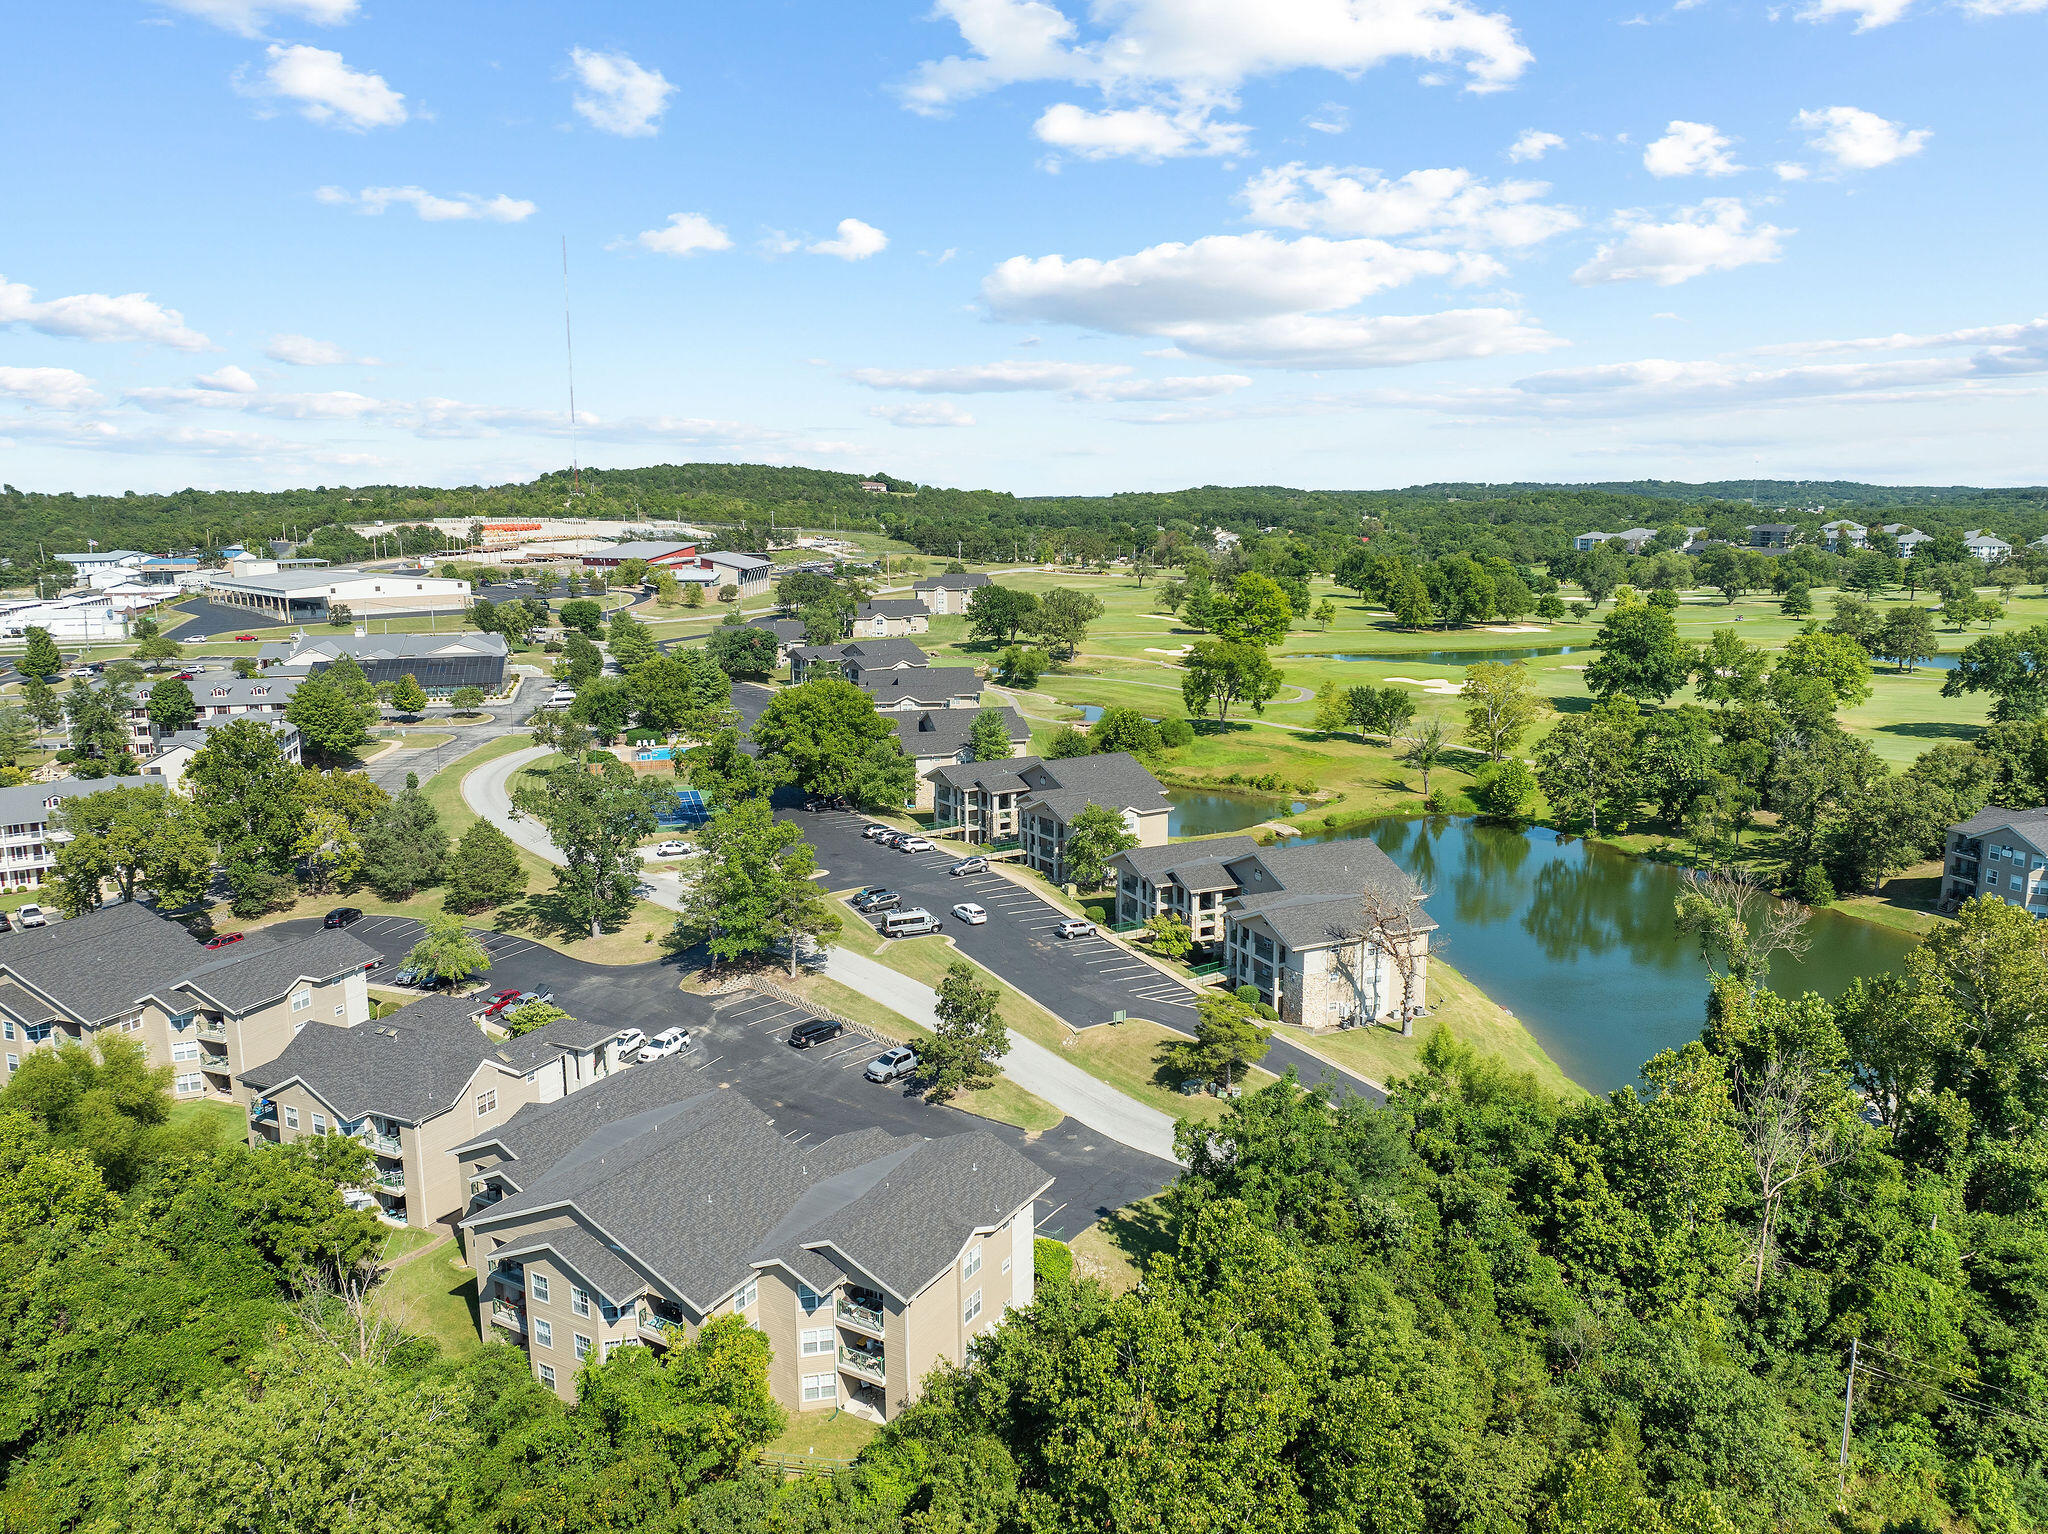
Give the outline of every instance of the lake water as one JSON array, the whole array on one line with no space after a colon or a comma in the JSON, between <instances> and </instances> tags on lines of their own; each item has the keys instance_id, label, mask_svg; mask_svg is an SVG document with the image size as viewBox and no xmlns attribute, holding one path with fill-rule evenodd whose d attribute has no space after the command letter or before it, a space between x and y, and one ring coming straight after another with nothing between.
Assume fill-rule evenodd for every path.
<instances>
[{"instance_id":1,"label":"lake water","mask_svg":"<svg viewBox=\"0 0 2048 1534\"><path fill-rule=\"evenodd\" d=\"M1306 807L1305 802L1263 795L1218 793L1184 788L1169 788L1166 795L1171 805L1168 823L1169 834L1176 838L1219 834L1242 830L1272 819L1302 812Z\"/></svg>"},{"instance_id":2,"label":"lake water","mask_svg":"<svg viewBox=\"0 0 2048 1534\"><path fill-rule=\"evenodd\" d=\"M1434 950L1519 1019L1568 1076L1598 1093L1635 1081L1643 1061L1697 1037L1704 1021L1708 975L1693 945L1673 931L1673 907L1682 885L1682 871L1581 841L1560 842L1544 827L1525 833L1448 816L1380 821L1363 830L1430 893L1424 908L1439 925ZM1822 911L1809 923L1813 942L1802 961L1777 960L1770 981L1780 992L1837 995L1854 977L1895 970L1914 941L1903 933ZM1305 840L1337 839L1339 832Z\"/></svg>"},{"instance_id":3,"label":"lake water","mask_svg":"<svg viewBox=\"0 0 2048 1534\"><path fill-rule=\"evenodd\" d=\"M1503 663L1576 653L1597 654L1597 647L1592 645L1554 645L1528 647L1461 650L1433 650L1305 655L1303 659L1323 659L1345 662L1405 663L1443 667L1463 667L1486 662ZM1951 671L1955 669L1958 658L1954 653L1920 661L1919 670ZM1886 675L1896 674L1890 662L1877 661L1872 671Z\"/></svg>"}]
</instances>

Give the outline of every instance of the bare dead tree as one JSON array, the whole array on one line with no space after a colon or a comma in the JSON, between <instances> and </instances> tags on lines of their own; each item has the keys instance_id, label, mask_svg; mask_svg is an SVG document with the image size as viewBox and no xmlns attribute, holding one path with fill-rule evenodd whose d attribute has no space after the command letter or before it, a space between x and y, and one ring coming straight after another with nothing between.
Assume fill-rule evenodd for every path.
<instances>
[{"instance_id":1,"label":"bare dead tree","mask_svg":"<svg viewBox=\"0 0 2048 1534\"><path fill-rule=\"evenodd\" d=\"M1724 973L1740 982L1753 994L1763 987L1776 957L1802 958L1812 943L1806 924L1810 910L1797 901L1775 897L1744 869L1689 869L1685 875L1686 887L1675 900L1676 930L1697 940L1702 960L1717 974Z\"/></svg>"},{"instance_id":2,"label":"bare dead tree","mask_svg":"<svg viewBox=\"0 0 2048 1534\"><path fill-rule=\"evenodd\" d=\"M1843 1160L1849 1153L1849 1143L1833 1117L1823 1115L1815 1099L1821 1073L1803 1057L1789 1060L1774 1057L1760 1067L1748 1071L1738 1066L1734 1074L1734 1124L1757 1177L1763 1206L1757 1245L1753 1292L1759 1295L1771 1249L1775 1214L1782 1196L1797 1183Z\"/></svg>"},{"instance_id":3,"label":"bare dead tree","mask_svg":"<svg viewBox=\"0 0 2048 1534\"><path fill-rule=\"evenodd\" d=\"M328 1273L300 1282L295 1309L306 1337L349 1364L384 1364L409 1333L401 1321L383 1313L371 1303L371 1293L386 1271L379 1263L366 1262L343 1274Z\"/></svg>"},{"instance_id":4,"label":"bare dead tree","mask_svg":"<svg viewBox=\"0 0 2048 1534\"><path fill-rule=\"evenodd\" d=\"M1401 983L1400 1019L1402 1036L1413 1036L1413 1018L1420 1006L1417 985L1422 959L1417 942L1432 928L1416 899L1368 885L1361 891L1355 920L1331 924L1329 935L1340 943L1359 945L1363 959L1384 953Z\"/></svg>"}]
</instances>

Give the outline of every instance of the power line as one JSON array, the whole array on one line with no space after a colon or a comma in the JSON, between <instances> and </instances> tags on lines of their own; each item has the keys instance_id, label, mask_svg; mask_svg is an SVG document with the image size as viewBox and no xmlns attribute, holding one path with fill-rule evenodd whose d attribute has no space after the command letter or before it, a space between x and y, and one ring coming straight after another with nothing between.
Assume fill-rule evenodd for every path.
<instances>
[{"instance_id":1,"label":"power line","mask_svg":"<svg viewBox=\"0 0 2048 1534\"><path fill-rule=\"evenodd\" d=\"M2023 1401L2031 1401L2032 1397L2025 1392L2002 1386L1987 1380L1973 1371L1956 1366L1948 1366L1948 1373L1954 1377L1965 1378L1984 1388L1990 1389ZM1909 1367L1935 1373L1936 1366L1873 1343L1868 1343L1861 1346L1883 1353Z\"/></svg>"},{"instance_id":2,"label":"power line","mask_svg":"<svg viewBox=\"0 0 2048 1534\"><path fill-rule=\"evenodd\" d=\"M1863 1373L1892 1381L1907 1386L1930 1391L1959 1406L2025 1423L2039 1428L2048 1429L2048 1420L1994 1406L1954 1394L1928 1382L1901 1375L1895 1375L1868 1363L1861 1363L1857 1366Z\"/></svg>"}]
</instances>

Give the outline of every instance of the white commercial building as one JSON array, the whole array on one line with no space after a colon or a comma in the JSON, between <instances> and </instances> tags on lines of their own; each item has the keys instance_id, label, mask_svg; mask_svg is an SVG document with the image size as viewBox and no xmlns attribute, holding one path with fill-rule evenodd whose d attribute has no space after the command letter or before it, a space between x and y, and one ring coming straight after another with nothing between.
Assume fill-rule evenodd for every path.
<instances>
[{"instance_id":1,"label":"white commercial building","mask_svg":"<svg viewBox=\"0 0 2048 1534\"><path fill-rule=\"evenodd\" d=\"M345 606L353 616L465 612L471 603L470 582L415 573L338 568L282 569L245 575L214 572L209 582L210 595L215 602L247 607L280 623L325 622L333 606Z\"/></svg>"}]
</instances>

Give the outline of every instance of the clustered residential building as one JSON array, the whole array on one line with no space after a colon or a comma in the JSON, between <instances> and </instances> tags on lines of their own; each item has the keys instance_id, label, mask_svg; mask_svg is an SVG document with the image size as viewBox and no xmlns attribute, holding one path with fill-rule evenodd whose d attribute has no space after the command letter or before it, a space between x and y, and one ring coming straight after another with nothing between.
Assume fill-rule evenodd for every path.
<instances>
[{"instance_id":1,"label":"clustered residential building","mask_svg":"<svg viewBox=\"0 0 2048 1534\"><path fill-rule=\"evenodd\" d=\"M956 831L971 845L1018 841L1025 864L1057 883L1067 880L1066 841L1074 820L1092 804L1116 812L1126 832L1147 848L1167 841L1170 810L1163 785L1131 753L1117 752L1050 760L1026 755L998 761L942 765L925 774L933 789L936 827Z\"/></svg>"}]
</instances>

